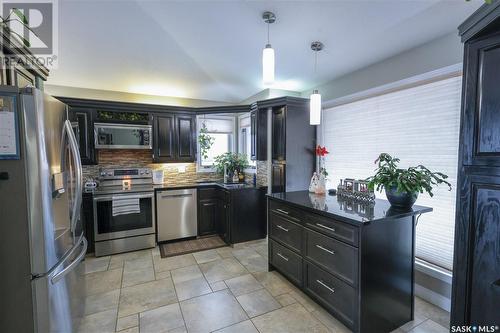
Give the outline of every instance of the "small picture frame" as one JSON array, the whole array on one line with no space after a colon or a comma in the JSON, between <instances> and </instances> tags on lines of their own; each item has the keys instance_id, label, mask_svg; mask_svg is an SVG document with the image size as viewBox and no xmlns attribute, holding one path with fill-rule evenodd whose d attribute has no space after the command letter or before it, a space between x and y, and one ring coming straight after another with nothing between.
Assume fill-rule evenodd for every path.
<instances>
[{"instance_id":1,"label":"small picture frame","mask_svg":"<svg viewBox=\"0 0 500 333\"><path fill-rule=\"evenodd\" d=\"M20 159L20 153L19 130L17 95L11 94L0 94L0 160L16 160Z\"/></svg>"}]
</instances>

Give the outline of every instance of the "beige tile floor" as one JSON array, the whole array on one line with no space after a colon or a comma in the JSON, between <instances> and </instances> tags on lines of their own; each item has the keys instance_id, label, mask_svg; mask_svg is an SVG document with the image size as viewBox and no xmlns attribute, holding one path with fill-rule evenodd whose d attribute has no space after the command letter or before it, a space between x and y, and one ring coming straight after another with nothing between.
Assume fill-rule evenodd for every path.
<instances>
[{"instance_id":1,"label":"beige tile floor","mask_svg":"<svg viewBox=\"0 0 500 333\"><path fill-rule=\"evenodd\" d=\"M83 265L86 289L85 316L78 325L77 332L100 333L111 332L134 333L175 333L190 332L261 333L350 332L347 328L276 272L267 272L267 241L261 240L236 245L232 248L223 248L162 259L158 248L99 258L87 257ZM449 313L438 308L417 297L415 319L393 332L432 333L448 332Z\"/></svg>"}]
</instances>

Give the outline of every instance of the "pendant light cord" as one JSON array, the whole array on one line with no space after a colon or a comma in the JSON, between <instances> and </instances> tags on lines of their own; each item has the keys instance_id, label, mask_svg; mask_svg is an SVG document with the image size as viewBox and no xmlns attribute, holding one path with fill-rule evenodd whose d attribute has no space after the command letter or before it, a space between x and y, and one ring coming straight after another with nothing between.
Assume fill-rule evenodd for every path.
<instances>
[{"instance_id":1,"label":"pendant light cord","mask_svg":"<svg viewBox=\"0 0 500 333\"><path fill-rule=\"evenodd\" d=\"M269 33L270 29L270 24L271 23L267 22L267 44L270 44L270 40L269 35L270 37L270 31Z\"/></svg>"}]
</instances>

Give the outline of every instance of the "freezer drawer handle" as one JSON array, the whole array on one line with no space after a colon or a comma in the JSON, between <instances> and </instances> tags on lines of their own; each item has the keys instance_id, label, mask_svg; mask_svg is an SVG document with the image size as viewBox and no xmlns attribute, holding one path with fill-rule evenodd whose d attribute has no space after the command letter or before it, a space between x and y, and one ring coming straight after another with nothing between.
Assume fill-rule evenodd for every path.
<instances>
[{"instance_id":1,"label":"freezer drawer handle","mask_svg":"<svg viewBox=\"0 0 500 333\"><path fill-rule=\"evenodd\" d=\"M60 280L75 268L82 261L86 254L88 245L87 241L85 237L83 237L82 240L83 247L81 252L73 262L72 262L65 268L53 276L51 278L51 283L54 284L58 282Z\"/></svg>"},{"instance_id":2,"label":"freezer drawer handle","mask_svg":"<svg viewBox=\"0 0 500 333\"><path fill-rule=\"evenodd\" d=\"M335 228L328 227L320 223L316 223L316 225L320 227L331 231L334 232L336 231Z\"/></svg>"},{"instance_id":3,"label":"freezer drawer handle","mask_svg":"<svg viewBox=\"0 0 500 333\"><path fill-rule=\"evenodd\" d=\"M281 226L282 225L277 225L277 229L278 228L286 232L290 231L288 230L290 229L287 229Z\"/></svg>"},{"instance_id":4,"label":"freezer drawer handle","mask_svg":"<svg viewBox=\"0 0 500 333\"><path fill-rule=\"evenodd\" d=\"M330 287L320 280L316 280L316 282L328 290L332 293L335 293L335 289L331 287Z\"/></svg>"},{"instance_id":5,"label":"freezer drawer handle","mask_svg":"<svg viewBox=\"0 0 500 333\"><path fill-rule=\"evenodd\" d=\"M285 261L289 261L289 259L281 254L282 253L277 253L277 257L278 256L285 260Z\"/></svg>"},{"instance_id":6,"label":"freezer drawer handle","mask_svg":"<svg viewBox=\"0 0 500 333\"><path fill-rule=\"evenodd\" d=\"M320 245L316 244L316 247L332 255L336 254L335 253L335 252L324 247Z\"/></svg>"}]
</instances>

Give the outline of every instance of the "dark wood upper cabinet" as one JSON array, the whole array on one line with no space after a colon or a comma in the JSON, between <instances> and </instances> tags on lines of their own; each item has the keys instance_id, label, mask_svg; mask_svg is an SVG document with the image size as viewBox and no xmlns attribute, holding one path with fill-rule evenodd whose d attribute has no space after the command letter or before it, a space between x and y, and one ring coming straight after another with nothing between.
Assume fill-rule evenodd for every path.
<instances>
[{"instance_id":1,"label":"dark wood upper cabinet","mask_svg":"<svg viewBox=\"0 0 500 333\"><path fill-rule=\"evenodd\" d=\"M153 121L154 132L153 153L153 161L158 163L175 162L194 162L196 158L195 150L196 146L196 130L195 117L190 115L176 115L172 113L166 113L164 114L155 114Z\"/></svg>"},{"instance_id":2,"label":"dark wood upper cabinet","mask_svg":"<svg viewBox=\"0 0 500 333\"><path fill-rule=\"evenodd\" d=\"M176 137L177 151L177 160L180 161L192 162L196 160L196 156L195 152L196 146L196 130L195 117L188 115L186 116L176 116L176 129L177 133Z\"/></svg>"},{"instance_id":3,"label":"dark wood upper cabinet","mask_svg":"<svg viewBox=\"0 0 500 333\"><path fill-rule=\"evenodd\" d=\"M252 107L250 114L251 126L251 159L254 160L264 161L267 160L267 109L265 108L259 109L255 103Z\"/></svg>"},{"instance_id":4,"label":"dark wood upper cabinet","mask_svg":"<svg viewBox=\"0 0 500 333\"><path fill-rule=\"evenodd\" d=\"M460 144L457 191L451 317L451 326L475 325L500 326L500 319L498 312L500 305L500 141L500 95L497 90L500 85L500 1L483 6L460 26L459 30L465 45Z\"/></svg>"},{"instance_id":5,"label":"dark wood upper cabinet","mask_svg":"<svg viewBox=\"0 0 500 333\"><path fill-rule=\"evenodd\" d=\"M272 161L282 161L286 160L286 106L272 108ZM297 135L297 133L290 133L290 135ZM304 124L306 126L308 125Z\"/></svg>"},{"instance_id":6,"label":"dark wood upper cabinet","mask_svg":"<svg viewBox=\"0 0 500 333\"><path fill-rule=\"evenodd\" d=\"M78 142L82 165L94 165L98 163L97 154L94 147L94 135L93 124L95 117L95 110L89 109L69 107L69 116L75 136Z\"/></svg>"},{"instance_id":7,"label":"dark wood upper cabinet","mask_svg":"<svg viewBox=\"0 0 500 333\"><path fill-rule=\"evenodd\" d=\"M172 114L167 114L163 115L155 115L153 129L154 133L153 150L153 158L154 162L171 162L176 160L175 141L176 134L175 131L175 116Z\"/></svg>"}]
</instances>

